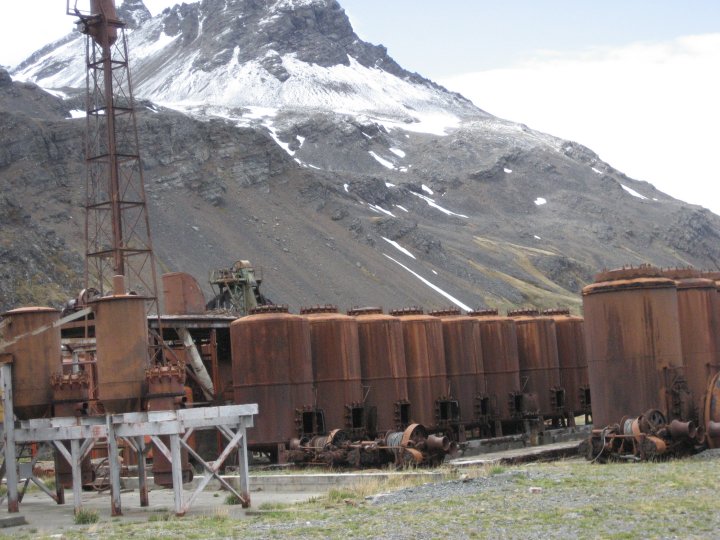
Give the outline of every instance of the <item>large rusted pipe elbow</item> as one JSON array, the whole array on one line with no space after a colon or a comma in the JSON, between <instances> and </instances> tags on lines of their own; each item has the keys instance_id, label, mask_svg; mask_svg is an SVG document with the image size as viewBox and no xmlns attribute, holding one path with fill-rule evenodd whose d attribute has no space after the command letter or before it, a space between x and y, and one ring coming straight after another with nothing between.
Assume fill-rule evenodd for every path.
<instances>
[{"instance_id":1,"label":"large rusted pipe elbow","mask_svg":"<svg viewBox=\"0 0 720 540\"><path fill-rule=\"evenodd\" d=\"M694 422L690 421L684 422L677 420L673 420L670 424L669 428L671 436L673 440L678 440L690 438L695 438L697 432L697 428Z\"/></svg>"},{"instance_id":2,"label":"large rusted pipe elbow","mask_svg":"<svg viewBox=\"0 0 720 540\"><path fill-rule=\"evenodd\" d=\"M447 436L443 436L429 435L426 441L426 446L428 450L432 451L436 451L449 452L451 445L450 440Z\"/></svg>"}]
</instances>

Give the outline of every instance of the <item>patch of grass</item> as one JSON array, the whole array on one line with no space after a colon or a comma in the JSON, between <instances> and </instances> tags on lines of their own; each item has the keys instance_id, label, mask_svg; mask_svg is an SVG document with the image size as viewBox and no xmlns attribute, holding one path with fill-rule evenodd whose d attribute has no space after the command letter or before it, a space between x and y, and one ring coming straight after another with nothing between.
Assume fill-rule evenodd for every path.
<instances>
[{"instance_id":1,"label":"patch of grass","mask_svg":"<svg viewBox=\"0 0 720 540\"><path fill-rule=\"evenodd\" d=\"M149 516L148 521L149 522L154 522L169 521L173 516L169 513L164 513L160 514L158 513L154 513Z\"/></svg>"},{"instance_id":2,"label":"patch of grass","mask_svg":"<svg viewBox=\"0 0 720 540\"><path fill-rule=\"evenodd\" d=\"M257 509L265 511L272 510L285 510L291 508L293 505L286 503L276 503L266 502L259 505Z\"/></svg>"},{"instance_id":3,"label":"patch of grass","mask_svg":"<svg viewBox=\"0 0 720 540\"><path fill-rule=\"evenodd\" d=\"M99 520L99 516L98 512L94 510L85 509L81 509L74 515L74 523L78 525L83 525L97 523Z\"/></svg>"},{"instance_id":4,"label":"patch of grass","mask_svg":"<svg viewBox=\"0 0 720 540\"><path fill-rule=\"evenodd\" d=\"M227 505L237 505L242 504L242 500L236 494L232 493L229 493L225 498L224 503Z\"/></svg>"},{"instance_id":5,"label":"patch of grass","mask_svg":"<svg viewBox=\"0 0 720 540\"><path fill-rule=\"evenodd\" d=\"M496 475L505 473L507 470L507 468L503 466L499 465L491 465L488 471L489 476L490 475Z\"/></svg>"}]
</instances>

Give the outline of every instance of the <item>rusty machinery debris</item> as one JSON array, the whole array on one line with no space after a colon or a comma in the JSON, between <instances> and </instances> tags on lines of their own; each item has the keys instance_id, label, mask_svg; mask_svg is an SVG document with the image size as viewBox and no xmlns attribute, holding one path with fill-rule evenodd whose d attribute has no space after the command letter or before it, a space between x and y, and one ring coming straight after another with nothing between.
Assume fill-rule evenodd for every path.
<instances>
[{"instance_id":1,"label":"rusty machinery debris","mask_svg":"<svg viewBox=\"0 0 720 540\"><path fill-rule=\"evenodd\" d=\"M207 309L220 309L227 310L239 316L248 315L251 310L260 305L272 304L260 291L260 286L262 282L262 273L261 269L256 270L248 260L238 260L230 268L226 268L213 270L210 274L209 282L216 293L215 297L207 305Z\"/></svg>"}]
</instances>

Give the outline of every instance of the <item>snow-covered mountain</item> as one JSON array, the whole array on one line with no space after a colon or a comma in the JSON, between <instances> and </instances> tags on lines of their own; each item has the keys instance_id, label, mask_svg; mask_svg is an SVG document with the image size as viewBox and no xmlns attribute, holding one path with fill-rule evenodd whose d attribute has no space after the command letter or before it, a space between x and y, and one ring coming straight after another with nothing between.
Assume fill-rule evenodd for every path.
<instances>
[{"instance_id":1,"label":"snow-covered mountain","mask_svg":"<svg viewBox=\"0 0 720 540\"><path fill-rule=\"evenodd\" d=\"M121 16L130 21L129 44L136 95L167 106L186 109L203 107L206 113L225 114L234 110L238 118L255 119L256 112L236 110L241 108L330 110L339 113L372 115L391 123L420 124L431 122L432 128L457 126L463 117L483 115L469 101L401 68L388 55L384 47L371 45L359 40L341 6L334 0L212 0L176 6L151 19L141 0L134 0L121 5ZM46 88L82 88L85 83L83 50L84 36L76 32L72 39L66 38L20 65L12 74L17 79L32 81Z\"/></svg>"},{"instance_id":2,"label":"snow-covered mountain","mask_svg":"<svg viewBox=\"0 0 720 540\"><path fill-rule=\"evenodd\" d=\"M656 265L716 268L720 259L720 217L671 198L649 184L626 177L587 148L487 114L461 96L399 66L382 46L365 43L355 34L340 4L334 0L209 0L176 6L152 18L141 0L126 0L118 11L128 25L132 74L138 106L138 123L155 246L163 271L189 271L201 279L208 271L244 257L265 268L266 291L273 300L297 305L333 302L345 307L358 304L493 307L580 305L579 288L603 267L650 262ZM0 69L0 215L1 295L7 308L25 300L54 301L64 294L72 295L82 261L83 129L81 93L85 83L84 37L76 33L43 48L7 74ZM28 287L28 276L45 276L54 287Z\"/></svg>"}]
</instances>

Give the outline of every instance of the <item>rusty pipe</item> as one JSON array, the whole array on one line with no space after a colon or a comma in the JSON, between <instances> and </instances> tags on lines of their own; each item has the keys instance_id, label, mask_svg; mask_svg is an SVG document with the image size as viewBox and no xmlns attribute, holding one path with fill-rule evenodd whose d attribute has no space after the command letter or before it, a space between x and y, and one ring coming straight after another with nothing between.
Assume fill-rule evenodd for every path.
<instances>
[{"instance_id":1,"label":"rusty pipe","mask_svg":"<svg viewBox=\"0 0 720 540\"><path fill-rule=\"evenodd\" d=\"M697 434L697 427L693 421L683 422L676 419L671 422L669 427L671 438L675 440L690 438L694 438Z\"/></svg>"},{"instance_id":2,"label":"rusty pipe","mask_svg":"<svg viewBox=\"0 0 720 540\"><path fill-rule=\"evenodd\" d=\"M443 436L429 435L426 441L426 445L429 451L440 451L447 452L450 450L451 444L450 440L447 436Z\"/></svg>"}]
</instances>

